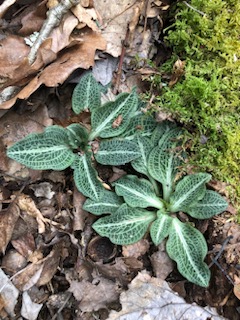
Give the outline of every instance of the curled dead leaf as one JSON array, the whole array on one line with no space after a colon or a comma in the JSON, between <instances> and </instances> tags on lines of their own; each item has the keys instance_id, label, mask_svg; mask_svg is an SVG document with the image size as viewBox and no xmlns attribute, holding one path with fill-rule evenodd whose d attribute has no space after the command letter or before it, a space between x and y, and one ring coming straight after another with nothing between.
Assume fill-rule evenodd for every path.
<instances>
[{"instance_id":1,"label":"curled dead leaf","mask_svg":"<svg viewBox=\"0 0 240 320\"><path fill-rule=\"evenodd\" d=\"M173 72L171 78L169 82L169 87L171 87L178 82L184 73L185 65L185 61L181 61L179 58L174 64L172 72Z\"/></svg>"},{"instance_id":2,"label":"curled dead leaf","mask_svg":"<svg viewBox=\"0 0 240 320\"><path fill-rule=\"evenodd\" d=\"M114 120L112 124L112 128L116 128L120 126L122 122L123 118L121 114L119 115L118 116L115 120Z\"/></svg>"},{"instance_id":3,"label":"curled dead leaf","mask_svg":"<svg viewBox=\"0 0 240 320\"><path fill-rule=\"evenodd\" d=\"M1 211L0 212L0 252L5 253L6 248L8 244L11 239L14 228L17 221L19 217L20 212L19 208L15 203L11 203L8 207L8 208Z\"/></svg>"}]
</instances>

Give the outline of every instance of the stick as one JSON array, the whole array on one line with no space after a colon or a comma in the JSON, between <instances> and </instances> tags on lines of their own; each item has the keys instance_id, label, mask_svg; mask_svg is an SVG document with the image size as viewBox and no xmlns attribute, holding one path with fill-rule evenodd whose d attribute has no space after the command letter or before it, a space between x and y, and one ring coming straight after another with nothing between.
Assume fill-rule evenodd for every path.
<instances>
[{"instance_id":1,"label":"stick","mask_svg":"<svg viewBox=\"0 0 240 320\"><path fill-rule=\"evenodd\" d=\"M33 64L36 58L37 54L37 52L42 43L48 38L52 30L60 24L61 20L65 13L67 13L70 8L77 5L80 1L81 0L61 0L61 2L55 7L51 9L47 12L47 18L44 23L41 29L37 38L32 47L28 56L29 64Z\"/></svg>"}]
</instances>

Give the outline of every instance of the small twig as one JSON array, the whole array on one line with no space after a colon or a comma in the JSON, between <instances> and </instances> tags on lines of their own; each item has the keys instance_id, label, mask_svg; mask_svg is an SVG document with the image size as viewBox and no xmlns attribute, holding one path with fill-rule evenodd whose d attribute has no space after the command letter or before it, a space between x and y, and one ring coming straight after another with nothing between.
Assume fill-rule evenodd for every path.
<instances>
[{"instance_id":1,"label":"small twig","mask_svg":"<svg viewBox=\"0 0 240 320\"><path fill-rule=\"evenodd\" d=\"M223 243L221 248L217 254L212 260L213 261L209 264L209 268L218 260L225 248L228 243L233 237L234 236L228 236Z\"/></svg>"},{"instance_id":2,"label":"small twig","mask_svg":"<svg viewBox=\"0 0 240 320\"><path fill-rule=\"evenodd\" d=\"M182 2L191 9L204 16L207 15L205 13L191 6L188 2L184 1Z\"/></svg>"},{"instance_id":3,"label":"small twig","mask_svg":"<svg viewBox=\"0 0 240 320\"><path fill-rule=\"evenodd\" d=\"M222 272L226 277L230 283L234 286L234 282L231 278L222 267L217 260L218 260L225 248L228 243L233 237L234 236L229 236L225 239L224 243L223 243L221 248L217 254L214 258L211 258L212 262L209 264L209 268L212 267L213 264L217 264L216 265Z\"/></svg>"},{"instance_id":4,"label":"small twig","mask_svg":"<svg viewBox=\"0 0 240 320\"><path fill-rule=\"evenodd\" d=\"M40 31L38 36L31 49L28 56L29 64L31 64L35 61L37 54L37 52L42 43L48 38L53 29L59 25L63 16L67 13L70 8L77 5L80 1L81 0L62 0L57 6L51 9L47 12L47 18L44 23Z\"/></svg>"},{"instance_id":5,"label":"small twig","mask_svg":"<svg viewBox=\"0 0 240 320\"><path fill-rule=\"evenodd\" d=\"M116 78L115 85L113 91L114 94L117 94L119 87L121 79L122 72L122 68L124 59L126 53L126 49L129 45L128 40L129 40L129 36L130 32L128 27L127 30L125 38L122 44L122 49L119 61L118 68L116 74Z\"/></svg>"},{"instance_id":6,"label":"small twig","mask_svg":"<svg viewBox=\"0 0 240 320\"><path fill-rule=\"evenodd\" d=\"M72 294L73 293L69 292L66 299L65 300L60 308L57 312L51 319L54 320L59 316L61 312L64 308L69 300L71 298Z\"/></svg>"},{"instance_id":7,"label":"small twig","mask_svg":"<svg viewBox=\"0 0 240 320\"><path fill-rule=\"evenodd\" d=\"M144 8L144 29L143 33L145 33L147 28L147 18L148 20L147 13L148 6L149 4L149 0L146 0Z\"/></svg>"}]
</instances>

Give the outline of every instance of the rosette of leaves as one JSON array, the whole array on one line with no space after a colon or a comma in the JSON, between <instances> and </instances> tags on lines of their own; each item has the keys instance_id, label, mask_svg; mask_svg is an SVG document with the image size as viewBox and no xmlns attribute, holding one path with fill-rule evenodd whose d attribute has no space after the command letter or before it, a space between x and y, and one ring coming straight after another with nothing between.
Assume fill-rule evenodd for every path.
<instances>
[{"instance_id":1,"label":"rosette of leaves","mask_svg":"<svg viewBox=\"0 0 240 320\"><path fill-rule=\"evenodd\" d=\"M121 165L131 161L139 157L140 153L136 142L133 137L136 133L149 136L156 126L156 123L154 119L142 113L139 107L139 99L134 89L131 93L123 93L118 95L115 100L101 104L101 91L100 86L93 77L91 73L87 73L81 79L78 85L75 87L72 98L72 109L77 114L87 110L91 112L91 128L90 130L79 123L74 123L65 128L55 125L46 128L43 133L34 133L29 135L25 138L11 146L7 151L7 156L32 169L39 170L63 170L70 166L74 171L73 175L75 183L79 191L91 199L98 200L105 196L105 192L94 165L96 160L103 164L116 165ZM91 147L96 139L99 144L99 151L95 154Z\"/></svg>"},{"instance_id":2,"label":"rosette of leaves","mask_svg":"<svg viewBox=\"0 0 240 320\"><path fill-rule=\"evenodd\" d=\"M189 222L181 222L177 212L184 212L196 219L207 219L224 211L228 204L216 191L207 190L206 183L211 180L211 175L206 173L197 173L184 176L181 180L177 179L180 167L183 163L186 156L181 147L182 130L168 122L164 122L155 129L151 137L137 136L136 141L141 156L130 161L134 169L146 177L140 178L135 175L127 175L121 178L114 183L116 195L109 202L107 195L98 201L87 200L83 207L88 211L98 215L106 213L110 214L100 218L93 224L93 228L102 236L109 237L113 243L123 245L131 244L143 238L149 229L153 244L158 245L167 237L166 249L171 259L176 261L179 272L190 281L204 287L208 286L210 278L210 271L204 260L207 253L207 245L204 236Z\"/></svg>"}]
</instances>

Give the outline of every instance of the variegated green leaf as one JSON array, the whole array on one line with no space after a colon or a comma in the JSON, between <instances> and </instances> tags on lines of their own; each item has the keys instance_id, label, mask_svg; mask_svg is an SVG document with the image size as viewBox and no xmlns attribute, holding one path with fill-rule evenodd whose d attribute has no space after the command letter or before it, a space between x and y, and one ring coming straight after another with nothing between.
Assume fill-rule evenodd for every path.
<instances>
[{"instance_id":1,"label":"variegated green leaf","mask_svg":"<svg viewBox=\"0 0 240 320\"><path fill-rule=\"evenodd\" d=\"M152 223L150 229L150 233L152 240L155 245L159 245L169 234L170 229L173 218L170 216L166 214L161 212L161 210L160 209L157 213L158 218Z\"/></svg>"},{"instance_id":2,"label":"variegated green leaf","mask_svg":"<svg viewBox=\"0 0 240 320\"><path fill-rule=\"evenodd\" d=\"M169 210L172 212L182 211L186 211L189 207L190 205L194 205L195 204L204 197L206 191L206 187L205 184L211 180L211 175L206 173L196 173L198 174L194 174L186 176L181 180L178 183L175 191L170 198L170 203Z\"/></svg>"},{"instance_id":3,"label":"variegated green leaf","mask_svg":"<svg viewBox=\"0 0 240 320\"><path fill-rule=\"evenodd\" d=\"M141 136L139 136L134 140L136 141L138 146L138 150L140 151L141 156L131 162L132 167L137 171L146 175L150 175L149 174L147 166L148 161L148 157L153 146L152 145L150 138L145 137Z\"/></svg>"},{"instance_id":4,"label":"variegated green leaf","mask_svg":"<svg viewBox=\"0 0 240 320\"><path fill-rule=\"evenodd\" d=\"M77 157L72 166L74 170L74 179L77 189L85 196L90 198L94 200L96 200L100 199L103 193L104 189L100 181L98 180L96 171L92 165L91 158L91 154L86 154L86 153L82 155L78 157Z\"/></svg>"},{"instance_id":5,"label":"variegated green leaf","mask_svg":"<svg viewBox=\"0 0 240 320\"><path fill-rule=\"evenodd\" d=\"M131 117L135 112L137 108L138 102L138 98L136 93L134 89L131 94L125 93L120 94L114 102L108 102L100 108L97 109L92 112L91 120L92 126L92 130L90 136L90 140L92 140L96 137L106 138L119 136L126 129L128 124Z\"/></svg>"},{"instance_id":6,"label":"variegated green leaf","mask_svg":"<svg viewBox=\"0 0 240 320\"><path fill-rule=\"evenodd\" d=\"M187 210L185 210L189 215L195 218L200 219L207 219L224 211L228 206L228 204L222 196L221 196L216 192L211 190L207 190L202 200L201 200L194 204L191 204Z\"/></svg>"},{"instance_id":7,"label":"variegated green leaf","mask_svg":"<svg viewBox=\"0 0 240 320\"><path fill-rule=\"evenodd\" d=\"M48 169L61 170L65 169L71 165L74 160L75 156L70 145L69 144L67 132L64 128L57 126L53 126L46 128L44 132L39 134L36 133L28 135L27 137L20 141L16 143L7 150L8 157L17 161L32 169L39 170L46 170Z\"/></svg>"},{"instance_id":8,"label":"variegated green leaf","mask_svg":"<svg viewBox=\"0 0 240 320\"><path fill-rule=\"evenodd\" d=\"M155 193L152 185L149 181L145 179L141 179L136 176L128 175L121 178L114 183L116 193L120 196L123 196L125 201L129 206L134 207L138 207L143 208L150 207L163 208L163 204L161 200L157 197Z\"/></svg>"},{"instance_id":9,"label":"variegated green leaf","mask_svg":"<svg viewBox=\"0 0 240 320\"><path fill-rule=\"evenodd\" d=\"M177 127L176 126L173 122L166 121L162 121L164 122L159 123L156 127L151 136L151 140L153 145L156 146L158 145L160 140L164 134L165 134L171 130Z\"/></svg>"},{"instance_id":10,"label":"variegated green leaf","mask_svg":"<svg viewBox=\"0 0 240 320\"><path fill-rule=\"evenodd\" d=\"M115 193L110 191L104 190L102 196L97 200L87 199L83 205L83 209L87 211L96 215L99 215L108 213L112 213L116 212L119 207L123 204L123 199L120 197Z\"/></svg>"},{"instance_id":11,"label":"variegated green leaf","mask_svg":"<svg viewBox=\"0 0 240 320\"><path fill-rule=\"evenodd\" d=\"M181 138L183 132L181 128L177 127L172 127L174 128L170 129L163 134L159 140L158 145L161 148L166 151L166 150L170 150L176 148L176 147L181 145L182 141L180 138Z\"/></svg>"},{"instance_id":12,"label":"variegated green leaf","mask_svg":"<svg viewBox=\"0 0 240 320\"><path fill-rule=\"evenodd\" d=\"M105 217L99 219L93 224L93 228L96 232L102 236L106 236L114 243L120 245L126 245L134 243L140 240L144 236L148 229L149 224L155 219L155 214L152 212L143 209L131 208L124 203L115 213Z\"/></svg>"},{"instance_id":13,"label":"variegated green leaf","mask_svg":"<svg viewBox=\"0 0 240 320\"><path fill-rule=\"evenodd\" d=\"M121 137L134 137L135 135L148 136L150 137L152 134L157 125L157 123L155 119L151 116L147 114L145 114L139 113L130 119L129 123L127 127L123 133L122 132Z\"/></svg>"},{"instance_id":14,"label":"variegated green leaf","mask_svg":"<svg viewBox=\"0 0 240 320\"><path fill-rule=\"evenodd\" d=\"M101 106L101 96L100 92L99 85L93 76L92 73L87 73L87 74L83 76L78 84L75 88L73 92L72 101L72 108L75 113L78 114L82 111L88 109L93 110Z\"/></svg>"},{"instance_id":15,"label":"variegated green leaf","mask_svg":"<svg viewBox=\"0 0 240 320\"><path fill-rule=\"evenodd\" d=\"M171 259L176 261L179 272L186 278L190 281L200 286L207 287L209 283L210 277L210 271L208 267L204 262L204 259L207 253L207 245L205 240L202 234L196 229L189 225L181 222L175 217L172 222L166 247L168 253Z\"/></svg>"},{"instance_id":16,"label":"variegated green leaf","mask_svg":"<svg viewBox=\"0 0 240 320\"><path fill-rule=\"evenodd\" d=\"M95 155L96 160L100 163L106 165L121 165L129 162L137 158L141 155L138 149L136 142L128 140L123 140L113 139L115 140L103 141L100 143L100 147L98 151Z\"/></svg>"},{"instance_id":17,"label":"variegated green leaf","mask_svg":"<svg viewBox=\"0 0 240 320\"><path fill-rule=\"evenodd\" d=\"M66 128L69 140L70 145L74 148L82 147L86 145L88 140L88 133L86 129L82 125L75 123L70 125Z\"/></svg>"},{"instance_id":18,"label":"variegated green leaf","mask_svg":"<svg viewBox=\"0 0 240 320\"><path fill-rule=\"evenodd\" d=\"M177 135L179 132L178 127L177 129L173 129L167 132L167 134L163 135L159 141L159 145L152 149L148 158L148 170L151 176L156 180L162 183L163 189L163 194L164 200L168 201L174 187L175 178L178 171L178 167L182 164L183 160L183 153L175 150L176 147L179 143L176 136L174 136L174 140L172 140L172 135L169 134L175 132Z\"/></svg>"}]
</instances>

